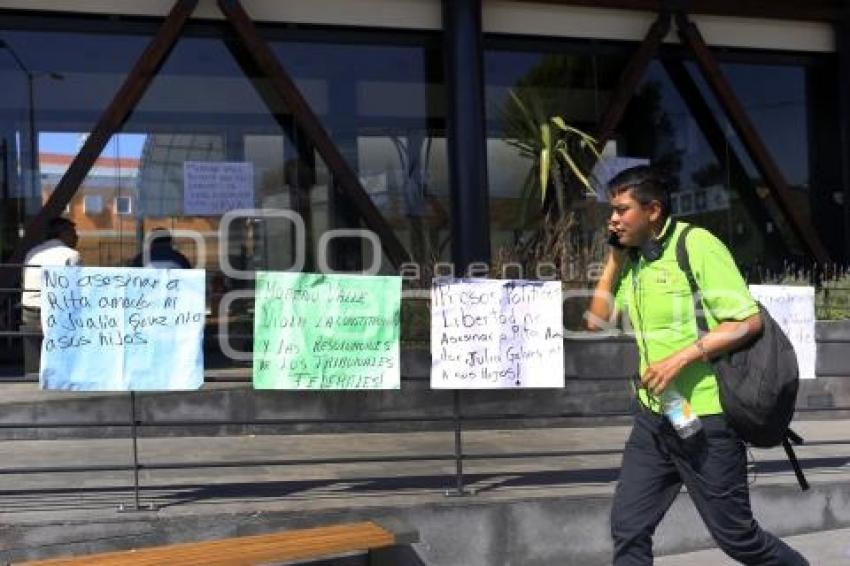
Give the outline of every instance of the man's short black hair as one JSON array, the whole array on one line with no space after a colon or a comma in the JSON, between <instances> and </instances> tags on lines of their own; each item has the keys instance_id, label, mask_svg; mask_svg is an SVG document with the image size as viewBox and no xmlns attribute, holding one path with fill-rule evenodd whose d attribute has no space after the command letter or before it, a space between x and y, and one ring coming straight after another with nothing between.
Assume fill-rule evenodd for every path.
<instances>
[{"instance_id":1,"label":"man's short black hair","mask_svg":"<svg viewBox=\"0 0 850 566\"><path fill-rule=\"evenodd\" d=\"M667 217L670 212L670 194L672 186L672 180L667 174L654 167L647 165L640 165L623 170L608 182L608 193L611 198L630 190L637 201L643 205L647 205L656 200L661 204L662 216Z\"/></svg>"},{"instance_id":2,"label":"man's short black hair","mask_svg":"<svg viewBox=\"0 0 850 566\"><path fill-rule=\"evenodd\" d=\"M57 238L66 230L75 228L75 223L68 219L61 217L57 217L49 220L46 230L46 235L48 239L52 239Z\"/></svg>"}]
</instances>

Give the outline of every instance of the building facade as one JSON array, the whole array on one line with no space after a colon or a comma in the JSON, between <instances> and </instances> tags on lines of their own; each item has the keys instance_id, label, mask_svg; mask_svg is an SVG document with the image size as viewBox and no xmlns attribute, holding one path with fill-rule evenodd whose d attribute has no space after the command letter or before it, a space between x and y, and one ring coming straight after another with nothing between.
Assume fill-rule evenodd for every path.
<instances>
[{"instance_id":1,"label":"building facade","mask_svg":"<svg viewBox=\"0 0 850 566\"><path fill-rule=\"evenodd\" d=\"M18 258L52 194L111 110L123 84L146 76L134 67L167 24L172 8L191 4L191 15L134 102L87 169L59 209L78 223L84 260L88 265L123 265L140 250L146 232L157 225L199 233L206 245L201 255L194 240L177 237L177 245L223 289L233 286L220 272L220 256L243 269L287 269L305 245L305 270L316 270L318 258L343 271L370 265L377 251L355 238L322 239L330 230L382 226L381 241L395 239L405 261L421 266L497 258L523 240L537 211L523 190L534 161L517 150L512 125L518 111L514 96L585 131L596 132L614 115L602 152L613 163L651 162L665 166L676 178L675 215L710 228L728 244L752 279L789 264L846 263L850 257L848 170L848 30L841 2L693 2L688 5L640 0L599 2L568 1L324 0L314 2L251 0L238 2L321 126L344 164L327 159L330 151L300 119L304 112L279 96L280 86L219 8L234 2L0 0L0 187L2 191L0 246L5 263ZM185 162L250 164L254 208L295 211L305 222L303 245L288 220L272 216L247 216L221 230L221 214L199 214L186 208ZM685 15L696 27L751 129L749 136L680 34L680 20L664 27L659 46L640 61L639 52L663 14ZM602 213L581 215L591 243L602 227L603 198L583 197L575 208ZM399 272L399 261L385 249L378 262L383 273ZM637 61L641 71L628 89L629 68ZM588 258L599 256L605 248L589 246Z\"/></svg>"}]
</instances>

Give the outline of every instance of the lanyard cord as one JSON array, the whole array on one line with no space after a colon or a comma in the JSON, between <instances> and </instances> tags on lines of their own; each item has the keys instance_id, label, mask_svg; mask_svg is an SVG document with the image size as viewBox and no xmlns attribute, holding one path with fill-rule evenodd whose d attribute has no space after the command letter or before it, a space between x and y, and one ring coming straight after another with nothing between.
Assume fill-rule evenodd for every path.
<instances>
[{"instance_id":1,"label":"lanyard cord","mask_svg":"<svg viewBox=\"0 0 850 566\"><path fill-rule=\"evenodd\" d=\"M643 347L638 348L639 352L643 357L645 367L648 368L649 364L648 348L645 336L645 331L641 314L640 309L642 303L641 298L641 289L639 285L640 265L641 260L638 256L633 262L632 277L632 285L635 308L635 314L637 319L640 341ZM661 410L662 406L660 400L654 395L644 388L650 405L650 410L654 406ZM643 388L639 375L635 385L636 389L636 394L638 394L637 389ZM639 394L637 403L641 404Z\"/></svg>"}]
</instances>

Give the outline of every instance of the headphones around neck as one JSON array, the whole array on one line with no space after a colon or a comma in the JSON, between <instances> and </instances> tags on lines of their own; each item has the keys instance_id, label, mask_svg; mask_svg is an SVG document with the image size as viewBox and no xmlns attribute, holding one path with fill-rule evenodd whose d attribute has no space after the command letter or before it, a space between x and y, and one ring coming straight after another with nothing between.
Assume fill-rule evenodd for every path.
<instances>
[{"instance_id":1,"label":"headphones around neck","mask_svg":"<svg viewBox=\"0 0 850 566\"><path fill-rule=\"evenodd\" d=\"M670 238L675 231L677 222L671 219L668 228L658 237L649 238L641 247L632 249L633 259L637 259L638 255L642 256L646 262L650 263L656 261L662 256L665 244Z\"/></svg>"}]
</instances>

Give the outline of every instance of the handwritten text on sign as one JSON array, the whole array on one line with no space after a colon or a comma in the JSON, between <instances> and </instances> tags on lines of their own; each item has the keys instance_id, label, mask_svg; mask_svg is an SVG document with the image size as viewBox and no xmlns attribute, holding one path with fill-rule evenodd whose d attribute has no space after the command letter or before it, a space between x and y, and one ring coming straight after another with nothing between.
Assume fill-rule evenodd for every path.
<instances>
[{"instance_id":1,"label":"handwritten text on sign","mask_svg":"<svg viewBox=\"0 0 850 566\"><path fill-rule=\"evenodd\" d=\"M201 347L205 313L205 272L201 270L110 268L103 267L44 267L42 278L42 325L44 333L39 381L43 389L105 391L196 389L203 384L203 360Z\"/></svg>"},{"instance_id":2,"label":"handwritten text on sign","mask_svg":"<svg viewBox=\"0 0 850 566\"><path fill-rule=\"evenodd\" d=\"M395 277L328 275L300 273L258 272L256 286L254 355L254 387L258 389L398 389L400 385L399 348L401 278Z\"/></svg>"},{"instance_id":3,"label":"handwritten text on sign","mask_svg":"<svg viewBox=\"0 0 850 566\"><path fill-rule=\"evenodd\" d=\"M432 288L431 346L432 352L431 384L433 388L466 389L481 388L564 387L561 284L557 282L490 280L454 280L436 282Z\"/></svg>"},{"instance_id":4,"label":"handwritten text on sign","mask_svg":"<svg viewBox=\"0 0 850 566\"><path fill-rule=\"evenodd\" d=\"M184 206L185 214L194 215L220 215L235 209L254 209L253 164L243 162L184 162Z\"/></svg>"},{"instance_id":5,"label":"handwritten text on sign","mask_svg":"<svg viewBox=\"0 0 850 566\"><path fill-rule=\"evenodd\" d=\"M815 311L815 295L813 287L805 287L770 285L750 285L750 290L753 297L763 305L783 330L793 345L798 362L800 379L814 379L816 366Z\"/></svg>"}]
</instances>

